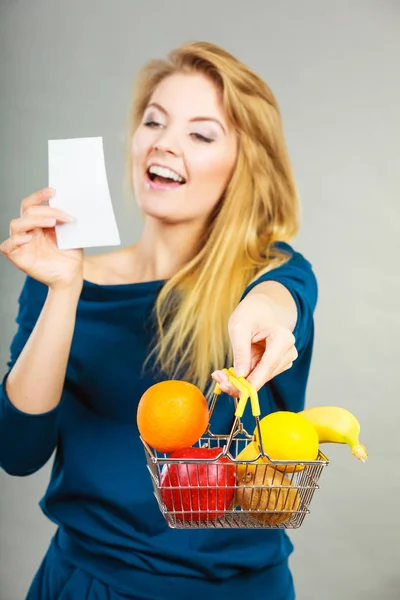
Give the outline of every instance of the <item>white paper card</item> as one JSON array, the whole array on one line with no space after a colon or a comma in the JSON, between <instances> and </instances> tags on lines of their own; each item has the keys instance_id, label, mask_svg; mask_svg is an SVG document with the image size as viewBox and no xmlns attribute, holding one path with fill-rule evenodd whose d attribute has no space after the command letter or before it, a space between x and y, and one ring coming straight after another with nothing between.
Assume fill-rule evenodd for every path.
<instances>
[{"instance_id":1,"label":"white paper card","mask_svg":"<svg viewBox=\"0 0 400 600\"><path fill-rule=\"evenodd\" d=\"M73 222L55 226L58 247L62 250L103 246L119 245L121 242L111 200L106 173L102 137L57 140L49 140L48 145L49 173L49 186L55 190L55 194L49 201L50 206L60 209L70 214L75 218Z\"/></svg>"}]
</instances>

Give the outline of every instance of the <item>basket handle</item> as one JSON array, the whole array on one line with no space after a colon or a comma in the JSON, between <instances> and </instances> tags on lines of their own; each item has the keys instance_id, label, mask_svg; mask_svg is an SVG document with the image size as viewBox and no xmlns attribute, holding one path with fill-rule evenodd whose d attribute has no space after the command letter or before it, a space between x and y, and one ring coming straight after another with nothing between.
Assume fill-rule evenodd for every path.
<instances>
[{"instance_id":1,"label":"basket handle","mask_svg":"<svg viewBox=\"0 0 400 600\"><path fill-rule=\"evenodd\" d=\"M257 417L261 415L257 391L255 387L243 377L237 377L232 366L230 369L222 369L227 375L230 382L240 393L240 398L235 411L235 416L239 418L242 417L249 397L251 402L251 408L253 416ZM219 395L221 392L218 382L214 390L214 394Z\"/></svg>"}]
</instances>

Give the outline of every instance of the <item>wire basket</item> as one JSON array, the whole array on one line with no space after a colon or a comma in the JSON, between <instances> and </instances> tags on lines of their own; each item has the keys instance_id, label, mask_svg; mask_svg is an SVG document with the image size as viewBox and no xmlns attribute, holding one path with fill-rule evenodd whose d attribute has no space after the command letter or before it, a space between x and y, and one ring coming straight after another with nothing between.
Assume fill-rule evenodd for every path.
<instances>
[{"instance_id":1,"label":"wire basket","mask_svg":"<svg viewBox=\"0 0 400 600\"><path fill-rule=\"evenodd\" d=\"M241 528L292 529L299 528L309 511L309 507L323 469L330 462L320 451L315 461L272 461L264 451L259 422L260 413L257 392L245 379L235 377L233 369L225 370L231 382L240 392L240 401L235 400L235 419L230 433L226 435L213 435L209 426L207 432L190 451L191 456L186 456L184 451L176 458L157 452L142 439L155 496L162 514L171 528ZM257 455L250 460L235 459L237 455L255 438L244 429L240 420L249 396L258 434ZM221 392L217 384L210 408L210 420L217 398ZM194 457L194 452L200 456Z\"/></svg>"}]
</instances>

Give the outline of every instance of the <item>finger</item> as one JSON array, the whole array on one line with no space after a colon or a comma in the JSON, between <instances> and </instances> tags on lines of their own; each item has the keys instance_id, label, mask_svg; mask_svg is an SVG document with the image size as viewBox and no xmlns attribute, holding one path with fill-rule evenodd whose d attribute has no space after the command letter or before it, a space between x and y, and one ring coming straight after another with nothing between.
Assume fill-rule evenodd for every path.
<instances>
[{"instance_id":1,"label":"finger","mask_svg":"<svg viewBox=\"0 0 400 600\"><path fill-rule=\"evenodd\" d=\"M235 397L239 397L240 393L237 388L236 388L230 383L222 383L224 384L219 384L221 391L231 396Z\"/></svg>"},{"instance_id":2,"label":"finger","mask_svg":"<svg viewBox=\"0 0 400 600\"><path fill-rule=\"evenodd\" d=\"M70 217L65 215L57 215L57 217L42 216L42 214L30 213L31 214L26 213L22 218L12 220L10 224L10 236L23 234L36 228L44 228L53 227L58 223L66 223L71 221Z\"/></svg>"},{"instance_id":3,"label":"finger","mask_svg":"<svg viewBox=\"0 0 400 600\"><path fill-rule=\"evenodd\" d=\"M239 391L230 383L228 377L226 373L222 371L214 371L211 376L217 383L222 392L226 393L232 396L239 397L240 395Z\"/></svg>"},{"instance_id":4,"label":"finger","mask_svg":"<svg viewBox=\"0 0 400 600\"><path fill-rule=\"evenodd\" d=\"M249 374L251 365L251 346L252 342L251 338L252 332L250 326L242 321L235 320L229 323L229 332L233 353L233 360L235 373L238 377L242 376L245 377Z\"/></svg>"},{"instance_id":5,"label":"finger","mask_svg":"<svg viewBox=\"0 0 400 600\"><path fill-rule=\"evenodd\" d=\"M17 249L22 246L26 244L34 237L30 234L26 235L14 236L4 241L0 246L0 250L5 256L9 255Z\"/></svg>"},{"instance_id":6,"label":"finger","mask_svg":"<svg viewBox=\"0 0 400 600\"><path fill-rule=\"evenodd\" d=\"M222 385L221 390L225 393L233 397L239 398L240 396L240 392L234 387L230 383L228 384Z\"/></svg>"},{"instance_id":7,"label":"finger","mask_svg":"<svg viewBox=\"0 0 400 600\"><path fill-rule=\"evenodd\" d=\"M28 207L20 218L32 217L40 216L44 218L55 218L66 222L74 220L74 217L68 213L60 209L51 207L46 205L41 205L39 206L34 206Z\"/></svg>"},{"instance_id":8,"label":"finger","mask_svg":"<svg viewBox=\"0 0 400 600\"><path fill-rule=\"evenodd\" d=\"M271 380L275 377L285 372L286 371L291 369L293 365L293 362L288 362L290 363L282 363L282 364L278 370L272 375Z\"/></svg>"},{"instance_id":9,"label":"finger","mask_svg":"<svg viewBox=\"0 0 400 600\"><path fill-rule=\"evenodd\" d=\"M297 350L294 346L285 356L280 363L273 373L271 379L284 372L285 371L289 370L293 365L298 356Z\"/></svg>"},{"instance_id":10,"label":"finger","mask_svg":"<svg viewBox=\"0 0 400 600\"><path fill-rule=\"evenodd\" d=\"M56 218L31 218L21 219L17 219L11 222L10 227L10 237L18 235L22 235L37 228L43 228L54 227L56 223Z\"/></svg>"},{"instance_id":11,"label":"finger","mask_svg":"<svg viewBox=\"0 0 400 600\"><path fill-rule=\"evenodd\" d=\"M220 370L215 370L211 375L214 380L218 383L227 383L229 380L227 375L224 371Z\"/></svg>"},{"instance_id":12,"label":"finger","mask_svg":"<svg viewBox=\"0 0 400 600\"><path fill-rule=\"evenodd\" d=\"M284 358L294 345L294 337L290 330L285 328L282 328L271 333L266 340L266 347L263 356L253 371L248 377L248 381L258 390L268 381L272 378L274 373L277 369Z\"/></svg>"},{"instance_id":13,"label":"finger","mask_svg":"<svg viewBox=\"0 0 400 600\"><path fill-rule=\"evenodd\" d=\"M21 216L25 211L29 207L42 204L42 203L47 201L55 194L55 190L51 188L44 188L30 195L22 200L20 212Z\"/></svg>"}]
</instances>

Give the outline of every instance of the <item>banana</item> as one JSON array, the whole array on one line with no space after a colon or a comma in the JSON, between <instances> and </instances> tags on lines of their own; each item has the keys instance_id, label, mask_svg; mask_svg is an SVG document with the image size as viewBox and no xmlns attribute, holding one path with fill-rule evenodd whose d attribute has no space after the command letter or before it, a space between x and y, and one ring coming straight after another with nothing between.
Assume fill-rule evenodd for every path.
<instances>
[{"instance_id":1,"label":"banana","mask_svg":"<svg viewBox=\"0 0 400 600\"><path fill-rule=\"evenodd\" d=\"M313 407L306 409L299 413L312 423L316 427L318 434L320 443L325 443L329 442L347 444L350 446L353 455L363 462L366 461L368 454L364 446L359 442L360 426L358 421L354 415L344 408L332 406L321 406L319 407Z\"/></svg>"}]
</instances>

